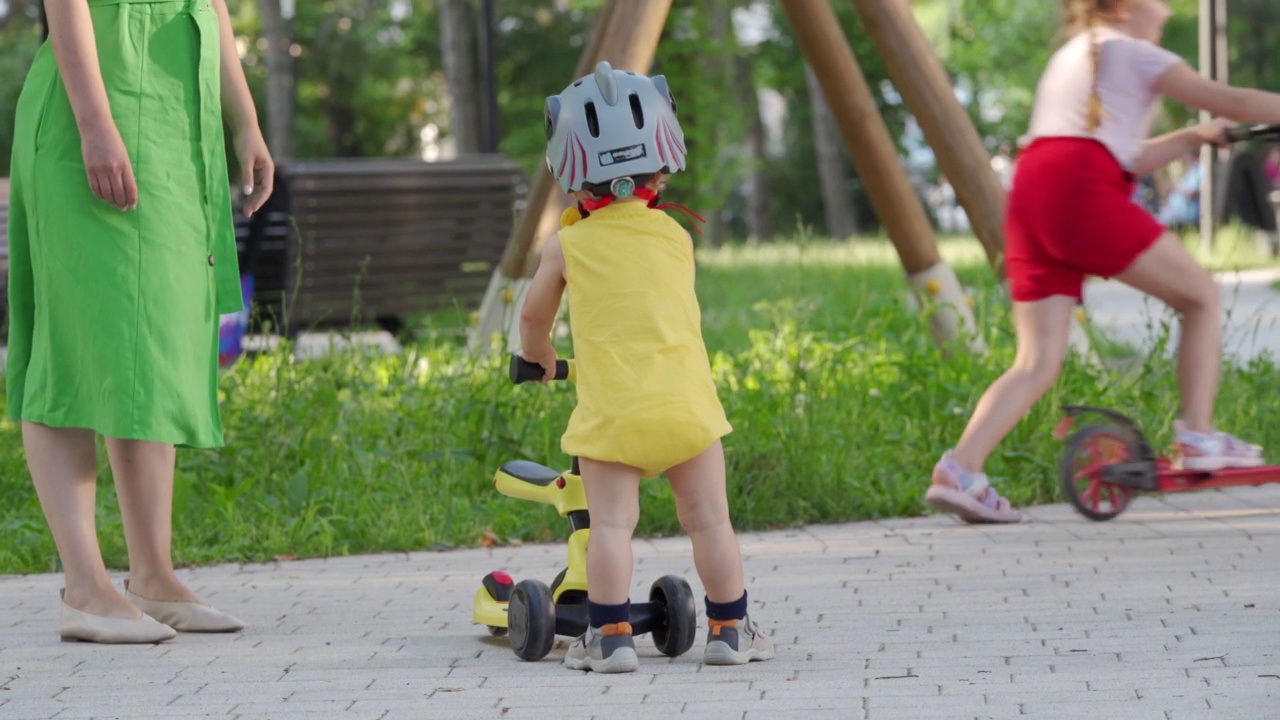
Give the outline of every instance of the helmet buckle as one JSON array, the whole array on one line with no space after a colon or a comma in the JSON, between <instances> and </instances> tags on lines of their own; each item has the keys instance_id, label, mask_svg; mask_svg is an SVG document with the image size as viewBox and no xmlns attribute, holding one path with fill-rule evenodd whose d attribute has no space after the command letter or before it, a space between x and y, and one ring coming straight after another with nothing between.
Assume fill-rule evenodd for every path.
<instances>
[{"instance_id":1,"label":"helmet buckle","mask_svg":"<svg viewBox=\"0 0 1280 720\"><path fill-rule=\"evenodd\" d=\"M633 179L629 177L615 178L610 184L610 191L616 198L626 198L632 196L635 191L635 183Z\"/></svg>"}]
</instances>

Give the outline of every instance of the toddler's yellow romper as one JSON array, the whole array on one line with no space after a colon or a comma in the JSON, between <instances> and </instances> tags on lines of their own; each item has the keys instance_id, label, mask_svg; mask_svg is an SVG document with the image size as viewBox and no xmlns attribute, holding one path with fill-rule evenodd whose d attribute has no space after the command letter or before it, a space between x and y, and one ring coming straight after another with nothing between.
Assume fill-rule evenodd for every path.
<instances>
[{"instance_id":1,"label":"toddler's yellow romper","mask_svg":"<svg viewBox=\"0 0 1280 720\"><path fill-rule=\"evenodd\" d=\"M695 457L732 430L716 392L701 331L700 309L695 292L695 270L692 243L687 232L667 214L636 202L617 202L592 212L588 218L562 228L559 235L565 259L569 322L572 335L577 402L562 440L562 450L572 456L621 463L641 469L644 477L652 477Z\"/></svg>"}]
</instances>

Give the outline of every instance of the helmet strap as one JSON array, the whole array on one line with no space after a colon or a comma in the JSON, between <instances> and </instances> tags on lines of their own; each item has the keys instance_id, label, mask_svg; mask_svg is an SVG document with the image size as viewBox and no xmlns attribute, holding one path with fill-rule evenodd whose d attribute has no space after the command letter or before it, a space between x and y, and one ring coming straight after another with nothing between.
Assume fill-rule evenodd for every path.
<instances>
[{"instance_id":1,"label":"helmet strap","mask_svg":"<svg viewBox=\"0 0 1280 720\"><path fill-rule=\"evenodd\" d=\"M697 221L705 223L705 219L682 205L672 202L660 203L660 196L657 191L647 186L641 187L635 187L634 182L629 178L618 178L611 183L611 190L618 191L619 180L627 180L632 191L627 195L620 195L610 194L599 198L580 200L577 205L580 214L583 219L587 218L592 211L608 206L621 197L633 196L647 201L647 207L660 210L674 209L679 211L692 222L696 217ZM694 224L693 229L701 235L701 229Z\"/></svg>"}]
</instances>

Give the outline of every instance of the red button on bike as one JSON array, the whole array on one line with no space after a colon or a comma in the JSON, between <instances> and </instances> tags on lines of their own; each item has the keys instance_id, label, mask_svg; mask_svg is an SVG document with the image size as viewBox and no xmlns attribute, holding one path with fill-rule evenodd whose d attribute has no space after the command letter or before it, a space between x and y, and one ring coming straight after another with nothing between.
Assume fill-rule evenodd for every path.
<instances>
[{"instance_id":1,"label":"red button on bike","mask_svg":"<svg viewBox=\"0 0 1280 720\"><path fill-rule=\"evenodd\" d=\"M565 488L566 482L563 477L558 477L556 481L557 487L561 489Z\"/></svg>"}]
</instances>

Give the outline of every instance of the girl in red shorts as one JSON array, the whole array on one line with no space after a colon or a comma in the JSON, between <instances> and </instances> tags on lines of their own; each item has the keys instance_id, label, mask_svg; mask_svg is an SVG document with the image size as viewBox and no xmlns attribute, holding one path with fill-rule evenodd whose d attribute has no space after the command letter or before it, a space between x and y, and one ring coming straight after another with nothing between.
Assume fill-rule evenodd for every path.
<instances>
[{"instance_id":1,"label":"girl in red shorts","mask_svg":"<svg viewBox=\"0 0 1280 720\"><path fill-rule=\"evenodd\" d=\"M1008 198L1005 232L1007 273L1013 302L1017 345L1014 365L985 392L959 442L936 464L925 502L970 522L1019 522L1022 515L993 490L982 468L989 454L1057 380L1066 352L1071 321L1087 275L1114 278L1167 302L1181 317L1181 338L1177 361L1182 407L1174 432L1184 468L1209 470L1262 464L1261 449L1215 429L1212 418L1221 361L1220 293L1211 275L1194 261L1178 240L1131 199L1136 179L1208 143L1223 144L1228 121L1220 120L1148 140L1151 123L1161 95L1236 122L1280 123L1280 95L1231 87L1204 79L1176 55L1157 46L1170 10L1164 0L1066 0L1064 13L1070 38L1053 56L1040 81L1030 127Z\"/></svg>"}]
</instances>

